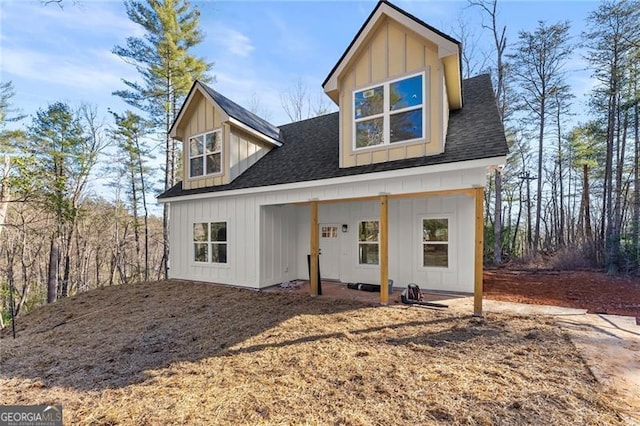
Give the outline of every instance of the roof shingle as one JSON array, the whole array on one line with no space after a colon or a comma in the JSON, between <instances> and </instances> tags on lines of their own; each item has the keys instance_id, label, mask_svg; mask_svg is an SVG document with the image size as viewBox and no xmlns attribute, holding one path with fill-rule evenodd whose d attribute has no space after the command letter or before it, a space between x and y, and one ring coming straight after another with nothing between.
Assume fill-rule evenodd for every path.
<instances>
[{"instance_id":1,"label":"roof shingle","mask_svg":"<svg viewBox=\"0 0 640 426\"><path fill-rule=\"evenodd\" d=\"M224 110L227 115L234 118L253 129L277 141L281 141L278 127L259 117L227 98L205 84L200 82L202 86L217 104Z\"/></svg>"},{"instance_id":2,"label":"roof shingle","mask_svg":"<svg viewBox=\"0 0 640 426\"><path fill-rule=\"evenodd\" d=\"M283 142L283 146L273 149L259 161L230 183L225 185L185 190L180 182L162 194L157 198L162 199L198 194L276 185L325 179L416 167L503 156L509 153L503 126L499 116L489 75L485 74L462 81L465 95L465 103L462 109L450 112L446 141L445 152L441 154L346 168L339 168L339 113L334 113L281 126L280 132Z\"/></svg>"}]
</instances>

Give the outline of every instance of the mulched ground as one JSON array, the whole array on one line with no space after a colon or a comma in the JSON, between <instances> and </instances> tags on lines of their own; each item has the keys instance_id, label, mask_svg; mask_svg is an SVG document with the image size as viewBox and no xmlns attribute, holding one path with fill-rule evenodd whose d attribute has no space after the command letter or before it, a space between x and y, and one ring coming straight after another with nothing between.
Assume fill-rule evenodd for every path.
<instances>
[{"instance_id":1,"label":"mulched ground","mask_svg":"<svg viewBox=\"0 0 640 426\"><path fill-rule=\"evenodd\" d=\"M165 281L95 290L42 307L19 319L17 340L13 340L7 330L0 332L0 404L62 404L65 424L118 424L271 425L290 424L391 425L599 424L623 425L621 403L599 385L566 335L551 319L489 314L482 320L457 312L395 306L382 307L349 300L321 299L295 294L256 292L212 285Z\"/></svg>"},{"instance_id":2,"label":"mulched ground","mask_svg":"<svg viewBox=\"0 0 640 426\"><path fill-rule=\"evenodd\" d=\"M484 272L484 293L486 298L501 301L562 306L566 307L586 309L591 313L632 316L640 317L640 278L634 277L613 277L598 271L562 271L489 269Z\"/></svg>"}]
</instances>

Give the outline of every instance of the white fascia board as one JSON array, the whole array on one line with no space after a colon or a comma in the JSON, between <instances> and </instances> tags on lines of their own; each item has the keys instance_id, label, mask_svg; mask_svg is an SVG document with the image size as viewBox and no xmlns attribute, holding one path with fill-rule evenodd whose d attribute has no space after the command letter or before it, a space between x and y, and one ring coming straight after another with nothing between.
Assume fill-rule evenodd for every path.
<instances>
[{"instance_id":1,"label":"white fascia board","mask_svg":"<svg viewBox=\"0 0 640 426\"><path fill-rule=\"evenodd\" d=\"M360 174L356 175L310 181L299 182L268 186L254 187L234 190L202 193L162 199L157 200L160 204L175 201L184 201L213 198L227 197L288 190L306 188L314 188L331 185L377 180L428 174L441 173L465 169L486 168L506 163L506 156L498 156L489 158L442 164L409 168L381 172Z\"/></svg>"},{"instance_id":2,"label":"white fascia board","mask_svg":"<svg viewBox=\"0 0 640 426\"><path fill-rule=\"evenodd\" d=\"M330 92L338 89L338 77L342 73L374 26L376 25L383 15L385 15L425 38L435 43L438 47L438 55L440 59L453 54L459 54L459 46L455 43L440 35L396 10L388 5L383 3L374 14L351 47L324 87L324 92Z\"/></svg>"},{"instance_id":3,"label":"white fascia board","mask_svg":"<svg viewBox=\"0 0 640 426\"><path fill-rule=\"evenodd\" d=\"M251 134L259 138L279 147L282 146L282 143L250 127L238 120L233 117L229 117L228 121L232 124L240 128L246 132Z\"/></svg>"},{"instance_id":4,"label":"white fascia board","mask_svg":"<svg viewBox=\"0 0 640 426\"><path fill-rule=\"evenodd\" d=\"M213 99L202 86L200 82L196 82L192 90L189 94L183 105L184 105L181 109L178 116L174 121L174 125L172 126L170 136L175 138L177 132L178 124L184 117L187 109L187 106L192 100L195 95L196 91L198 91L218 109L221 114L221 122L227 121L230 117L226 113Z\"/></svg>"}]
</instances>

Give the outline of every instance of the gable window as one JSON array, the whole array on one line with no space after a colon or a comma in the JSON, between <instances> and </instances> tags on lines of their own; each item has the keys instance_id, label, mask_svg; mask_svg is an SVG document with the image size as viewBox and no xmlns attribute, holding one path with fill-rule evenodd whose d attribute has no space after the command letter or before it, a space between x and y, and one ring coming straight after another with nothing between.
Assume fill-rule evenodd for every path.
<instances>
[{"instance_id":1,"label":"gable window","mask_svg":"<svg viewBox=\"0 0 640 426\"><path fill-rule=\"evenodd\" d=\"M360 221L358 229L358 242L359 264L368 265L379 265L379 221Z\"/></svg>"},{"instance_id":2,"label":"gable window","mask_svg":"<svg viewBox=\"0 0 640 426\"><path fill-rule=\"evenodd\" d=\"M449 222L446 218L422 219L422 235L423 267L440 267L447 268L449 265Z\"/></svg>"},{"instance_id":3,"label":"gable window","mask_svg":"<svg viewBox=\"0 0 640 426\"><path fill-rule=\"evenodd\" d=\"M221 173L222 135L221 128L212 132L206 133L189 138L189 175L191 178Z\"/></svg>"},{"instance_id":4,"label":"gable window","mask_svg":"<svg viewBox=\"0 0 640 426\"><path fill-rule=\"evenodd\" d=\"M208 223L193 223L194 262L225 264L227 263L227 222L214 222Z\"/></svg>"},{"instance_id":5,"label":"gable window","mask_svg":"<svg viewBox=\"0 0 640 426\"><path fill-rule=\"evenodd\" d=\"M362 90L354 92L353 99L354 117L353 115L354 149L360 149L380 145L384 145L421 139L425 137L424 119L425 115L424 100L424 73L415 75L392 81Z\"/></svg>"}]
</instances>

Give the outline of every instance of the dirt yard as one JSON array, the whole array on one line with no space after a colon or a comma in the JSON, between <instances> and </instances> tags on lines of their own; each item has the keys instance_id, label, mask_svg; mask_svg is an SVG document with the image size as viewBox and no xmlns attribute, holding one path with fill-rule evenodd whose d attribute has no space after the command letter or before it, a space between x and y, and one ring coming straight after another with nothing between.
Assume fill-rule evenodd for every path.
<instances>
[{"instance_id":1,"label":"dirt yard","mask_svg":"<svg viewBox=\"0 0 640 426\"><path fill-rule=\"evenodd\" d=\"M310 298L303 295L257 292L184 282L158 282L93 291L46 306L19 320L16 341L4 329L0 343L0 404L62 403L65 424L408 424L555 424L622 424L619 400L604 392L564 333L549 319L515 317L504 314L487 314L483 321L461 313L400 306L378 307L355 301Z\"/></svg>"},{"instance_id":2,"label":"dirt yard","mask_svg":"<svg viewBox=\"0 0 640 426\"><path fill-rule=\"evenodd\" d=\"M587 309L591 313L632 316L640 317L640 278L612 277L597 271L517 271L502 269L485 270L484 277L484 294L486 298L495 300L524 303L551 305Z\"/></svg>"}]
</instances>

